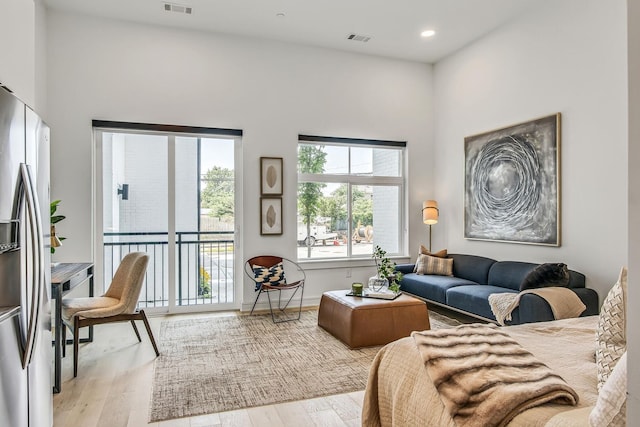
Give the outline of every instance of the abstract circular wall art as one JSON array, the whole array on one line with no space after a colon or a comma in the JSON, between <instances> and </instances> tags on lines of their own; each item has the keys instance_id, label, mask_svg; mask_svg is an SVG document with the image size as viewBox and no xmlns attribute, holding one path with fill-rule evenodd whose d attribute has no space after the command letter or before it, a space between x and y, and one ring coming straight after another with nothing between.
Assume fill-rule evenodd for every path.
<instances>
[{"instance_id":1,"label":"abstract circular wall art","mask_svg":"<svg viewBox=\"0 0 640 427\"><path fill-rule=\"evenodd\" d=\"M560 223L559 218L560 196L560 113L497 130L465 138L465 238L473 239L560 246Z\"/></svg>"}]
</instances>

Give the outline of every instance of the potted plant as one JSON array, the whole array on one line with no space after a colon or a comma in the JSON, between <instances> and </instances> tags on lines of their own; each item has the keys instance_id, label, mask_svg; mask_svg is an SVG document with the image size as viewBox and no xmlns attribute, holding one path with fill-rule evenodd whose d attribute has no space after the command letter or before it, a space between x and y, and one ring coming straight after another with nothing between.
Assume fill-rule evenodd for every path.
<instances>
[{"instance_id":1,"label":"potted plant","mask_svg":"<svg viewBox=\"0 0 640 427\"><path fill-rule=\"evenodd\" d=\"M60 242L66 238L56 236L55 228L55 224L65 219L67 217L63 215L56 215L57 208L61 200L57 200L50 202L50 213L51 235L51 254L55 254L55 247L60 246Z\"/></svg>"},{"instance_id":2,"label":"potted plant","mask_svg":"<svg viewBox=\"0 0 640 427\"><path fill-rule=\"evenodd\" d=\"M395 270L396 264L389 259L386 255L386 252L380 246L376 245L372 256L376 264L377 271L377 275L369 280L369 287L373 287L375 290L379 290L386 286L390 290L395 293L398 293L400 289L400 281L402 280L403 274Z\"/></svg>"}]
</instances>

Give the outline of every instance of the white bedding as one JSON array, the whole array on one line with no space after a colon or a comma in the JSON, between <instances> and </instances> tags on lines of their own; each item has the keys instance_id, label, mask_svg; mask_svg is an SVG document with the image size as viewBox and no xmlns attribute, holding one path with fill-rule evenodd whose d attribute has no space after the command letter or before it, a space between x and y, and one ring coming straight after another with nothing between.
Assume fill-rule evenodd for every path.
<instances>
[{"instance_id":1,"label":"white bedding","mask_svg":"<svg viewBox=\"0 0 640 427\"><path fill-rule=\"evenodd\" d=\"M598 319L597 315L587 317L504 327L505 331L541 361L558 374L579 394L578 406L547 404L527 410L515 417L508 425L512 427L519 427L587 425L590 407L594 405L597 398L595 354L595 330ZM362 426L424 426L455 427L455 423L446 410L437 391L431 382L413 339L409 337L394 342L382 348L376 357L371 368L363 406Z\"/></svg>"}]
</instances>

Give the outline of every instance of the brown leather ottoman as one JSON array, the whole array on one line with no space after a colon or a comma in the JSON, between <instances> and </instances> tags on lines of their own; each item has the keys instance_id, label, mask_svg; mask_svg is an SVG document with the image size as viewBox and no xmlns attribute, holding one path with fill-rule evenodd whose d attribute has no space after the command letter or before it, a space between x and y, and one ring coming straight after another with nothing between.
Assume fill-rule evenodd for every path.
<instances>
[{"instance_id":1,"label":"brown leather ottoman","mask_svg":"<svg viewBox=\"0 0 640 427\"><path fill-rule=\"evenodd\" d=\"M394 300L387 300L347 296L347 290L325 292L323 295L320 304L317 324L352 348L387 344L398 339L409 336L412 331L430 330L430 323L426 303L416 298L403 294Z\"/></svg>"}]
</instances>

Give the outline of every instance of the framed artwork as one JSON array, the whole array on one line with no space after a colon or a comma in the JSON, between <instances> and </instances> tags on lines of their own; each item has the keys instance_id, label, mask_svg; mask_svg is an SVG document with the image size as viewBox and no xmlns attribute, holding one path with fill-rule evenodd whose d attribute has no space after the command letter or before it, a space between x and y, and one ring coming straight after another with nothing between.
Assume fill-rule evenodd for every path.
<instances>
[{"instance_id":1,"label":"framed artwork","mask_svg":"<svg viewBox=\"0 0 640 427\"><path fill-rule=\"evenodd\" d=\"M560 113L469 137L464 138L465 164L464 238L473 239L555 246L560 246Z\"/></svg>"},{"instance_id":2,"label":"framed artwork","mask_svg":"<svg viewBox=\"0 0 640 427\"><path fill-rule=\"evenodd\" d=\"M267 157L260 157L260 173L261 177L260 188L262 195L283 195L283 158Z\"/></svg>"},{"instance_id":3,"label":"framed artwork","mask_svg":"<svg viewBox=\"0 0 640 427\"><path fill-rule=\"evenodd\" d=\"M260 197L260 235L283 235L282 208L282 197Z\"/></svg>"}]
</instances>

